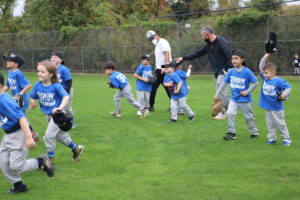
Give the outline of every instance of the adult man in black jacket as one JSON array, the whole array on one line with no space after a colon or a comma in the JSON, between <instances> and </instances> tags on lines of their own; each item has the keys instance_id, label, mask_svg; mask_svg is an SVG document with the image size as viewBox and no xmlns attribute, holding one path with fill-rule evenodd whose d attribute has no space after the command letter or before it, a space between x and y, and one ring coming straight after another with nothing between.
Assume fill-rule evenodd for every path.
<instances>
[{"instance_id":1,"label":"adult man in black jacket","mask_svg":"<svg viewBox=\"0 0 300 200\"><path fill-rule=\"evenodd\" d=\"M224 38L215 34L212 28L208 26L201 29L201 35L202 39L207 43L203 47L185 56L174 59L178 62L185 60L192 60L196 58L200 57L206 54L210 62L215 79L215 85L216 91L224 79L224 75L229 66L231 66L231 50L228 41ZM226 115L225 113L227 109L229 102L228 96L227 87L223 90L221 98L223 103L223 110L213 119L226 119Z\"/></svg>"}]
</instances>

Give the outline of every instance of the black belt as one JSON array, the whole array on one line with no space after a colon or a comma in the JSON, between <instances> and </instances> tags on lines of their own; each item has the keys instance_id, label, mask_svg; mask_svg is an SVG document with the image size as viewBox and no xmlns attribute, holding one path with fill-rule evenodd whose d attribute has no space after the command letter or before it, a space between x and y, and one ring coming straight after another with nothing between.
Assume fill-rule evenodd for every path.
<instances>
[{"instance_id":1,"label":"black belt","mask_svg":"<svg viewBox=\"0 0 300 200\"><path fill-rule=\"evenodd\" d=\"M20 125L18 122L13 128L6 130L3 131L7 134L9 134L17 131L22 128L20 126Z\"/></svg>"}]
</instances>

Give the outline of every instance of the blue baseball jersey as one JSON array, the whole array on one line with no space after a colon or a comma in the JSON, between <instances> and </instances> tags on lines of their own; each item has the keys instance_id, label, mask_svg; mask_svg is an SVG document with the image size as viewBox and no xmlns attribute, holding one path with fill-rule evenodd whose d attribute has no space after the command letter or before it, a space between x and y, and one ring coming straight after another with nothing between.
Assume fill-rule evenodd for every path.
<instances>
[{"instance_id":1,"label":"blue baseball jersey","mask_svg":"<svg viewBox=\"0 0 300 200\"><path fill-rule=\"evenodd\" d=\"M17 95L21 91L27 86L31 83L27 80L22 71L18 70L13 71L9 70L6 82L7 87L9 87L11 91L13 96ZM24 111L28 109L29 103L28 96L27 92L23 94L24 100L24 105L21 109Z\"/></svg>"},{"instance_id":2,"label":"blue baseball jersey","mask_svg":"<svg viewBox=\"0 0 300 200\"><path fill-rule=\"evenodd\" d=\"M245 95L247 96L242 96L240 93L248 89L251 82L252 83L256 83L257 81L257 79L253 73L250 69L244 66L243 67L241 71L238 71L234 68L230 69L228 73L226 75L224 79L224 81L230 85L232 96L232 101L238 103L248 102L252 102L252 99L251 94Z\"/></svg>"},{"instance_id":3,"label":"blue baseball jersey","mask_svg":"<svg viewBox=\"0 0 300 200\"><path fill-rule=\"evenodd\" d=\"M187 93L188 93L187 80L186 82L187 77L186 72L185 72L181 70L176 70L176 72L179 76L180 78L183 82L183 87L185 88L186 92Z\"/></svg>"},{"instance_id":4,"label":"blue baseball jersey","mask_svg":"<svg viewBox=\"0 0 300 200\"><path fill-rule=\"evenodd\" d=\"M136 69L135 73L144 78L148 78L148 77L152 76L152 69L151 65L146 66L142 64ZM148 82L145 82L141 80L137 79L136 82L136 90L143 91L151 92L152 90L152 84Z\"/></svg>"},{"instance_id":5,"label":"blue baseball jersey","mask_svg":"<svg viewBox=\"0 0 300 200\"><path fill-rule=\"evenodd\" d=\"M61 84L57 83L54 83L50 85L46 86L44 86L42 82L37 82L34 86L30 94L30 97L35 100L39 100L40 107L43 113L47 114L47 115L51 114L53 109L59 107L61 103L63 98L68 95L64 88L63 88Z\"/></svg>"},{"instance_id":6,"label":"blue baseball jersey","mask_svg":"<svg viewBox=\"0 0 300 200\"><path fill-rule=\"evenodd\" d=\"M277 96L279 91L291 88L290 84L284 80L278 77L273 78L268 80L265 79L261 73L260 75L263 81L260 93L260 97L259 106L264 109L272 111L276 111L283 110L283 106L282 101L278 100Z\"/></svg>"},{"instance_id":7,"label":"blue baseball jersey","mask_svg":"<svg viewBox=\"0 0 300 200\"><path fill-rule=\"evenodd\" d=\"M4 92L1 94L0 95L0 127L4 130L9 130L13 128L18 124L20 119L24 117L25 117L22 111L15 101L8 93Z\"/></svg>"},{"instance_id":8,"label":"blue baseball jersey","mask_svg":"<svg viewBox=\"0 0 300 200\"><path fill-rule=\"evenodd\" d=\"M57 68L57 74L59 81L59 83L64 87L62 88L67 89L67 84L65 83L69 80L72 80L72 78L69 68L62 64Z\"/></svg>"},{"instance_id":9,"label":"blue baseball jersey","mask_svg":"<svg viewBox=\"0 0 300 200\"><path fill-rule=\"evenodd\" d=\"M115 71L114 70L110 76L110 80L112 84L113 87L115 88L122 89L128 84L128 80L126 76L123 74L119 72Z\"/></svg>"},{"instance_id":10,"label":"blue baseball jersey","mask_svg":"<svg viewBox=\"0 0 300 200\"><path fill-rule=\"evenodd\" d=\"M162 82L167 83L172 83L174 86L174 88L177 88L177 86L181 81L182 83L182 81L178 75L177 73L173 72L170 74L166 73L165 78L164 76L164 81ZM182 86L179 93L177 94L175 94L171 93L171 98L173 99L177 99L182 98L186 96L186 91L184 87L183 88L183 84Z\"/></svg>"}]
</instances>

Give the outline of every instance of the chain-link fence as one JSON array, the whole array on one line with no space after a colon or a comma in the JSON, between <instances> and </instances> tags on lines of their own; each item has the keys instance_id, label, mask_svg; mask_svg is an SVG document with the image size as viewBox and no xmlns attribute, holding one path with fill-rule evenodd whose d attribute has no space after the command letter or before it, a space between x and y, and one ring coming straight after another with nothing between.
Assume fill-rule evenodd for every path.
<instances>
[{"instance_id":1,"label":"chain-link fence","mask_svg":"<svg viewBox=\"0 0 300 200\"><path fill-rule=\"evenodd\" d=\"M145 34L150 29L154 30L162 37L166 39L170 42L172 49L172 58L182 56L204 45L200 35L200 31L202 27L209 25L216 27L216 32L221 34L228 39L231 44L232 48L239 48L244 50L247 56L247 62L249 67L257 72L258 63L264 52L264 44L270 31L276 32L278 37L278 53L270 59L279 66L279 72L288 74L293 72L292 64L294 53L300 51L300 15L295 16L284 16L270 17L253 26L240 28L242 30L232 31L229 26L226 30L219 30L215 25L215 21L211 21L189 24L169 24L145 28L140 26L127 28L109 28L80 30L66 45L60 42L61 35L58 31L38 33L28 33L6 34L0 36L1 45L0 52L3 56L13 52L22 55L25 59L25 63L24 70L35 70L37 62L49 58L52 52L58 50L64 53L66 65L74 72L100 72L108 61L114 61L120 71L127 72L133 72L140 62L140 56L144 53L149 53L154 57L154 45L146 39ZM210 65L205 55L192 61L193 67L193 72L206 73L210 72ZM3 58L1 62L2 68L6 67ZM154 59L152 59L152 63L154 66Z\"/></svg>"}]
</instances>

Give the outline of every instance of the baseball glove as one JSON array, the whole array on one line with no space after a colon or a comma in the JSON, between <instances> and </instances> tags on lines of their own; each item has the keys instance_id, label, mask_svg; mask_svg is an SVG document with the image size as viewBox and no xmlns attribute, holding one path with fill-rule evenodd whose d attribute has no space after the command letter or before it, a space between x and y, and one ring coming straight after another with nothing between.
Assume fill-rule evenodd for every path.
<instances>
[{"instance_id":1,"label":"baseball glove","mask_svg":"<svg viewBox=\"0 0 300 200\"><path fill-rule=\"evenodd\" d=\"M21 109L22 108L24 107L24 96L19 94L15 96L15 100Z\"/></svg>"},{"instance_id":2,"label":"baseball glove","mask_svg":"<svg viewBox=\"0 0 300 200\"><path fill-rule=\"evenodd\" d=\"M113 89L113 86L111 82L112 81L108 81L107 83L111 89L112 87Z\"/></svg>"},{"instance_id":3,"label":"baseball glove","mask_svg":"<svg viewBox=\"0 0 300 200\"><path fill-rule=\"evenodd\" d=\"M221 100L220 100L215 103L211 105L211 111L212 117L218 116L216 115L222 111L222 108L223 104Z\"/></svg>"},{"instance_id":4,"label":"baseball glove","mask_svg":"<svg viewBox=\"0 0 300 200\"><path fill-rule=\"evenodd\" d=\"M149 83L153 84L154 83L157 81L157 77L152 75L153 76L150 76L148 77Z\"/></svg>"},{"instance_id":5,"label":"baseball glove","mask_svg":"<svg viewBox=\"0 0 300 200\"><path fill-rule=\"evenodd\" d=\"M287 96L283 99L282 100L281 96L283 92L283 90L282 90L278 92L277 95L277 99L280 101L284 101L288 99L288 96Z\"/></svg>"},{"instance_id":6,"label":"baseball glove","mask_svg":"<svg viewBox=\"0 0 300 200\"><path fill-rule=\"evenodd\" d=\"M177 85L172 84L172 85L168 87L168 90L171 92L169 93L173 93L177 88Z\"/></svg>"},{"instance_id":7,"label":"baseball glove","mask_svg":"<svg viewBox=\"0 0 300 200\"><path fill-rule=\"evenodd\" d=\"M273 53L277 51L276 47L277 41L277 35L275 33L271 32L270 31L269 37L265 44L265 49L266 53L272 54Z\"/></svg>"}]
</instances>

